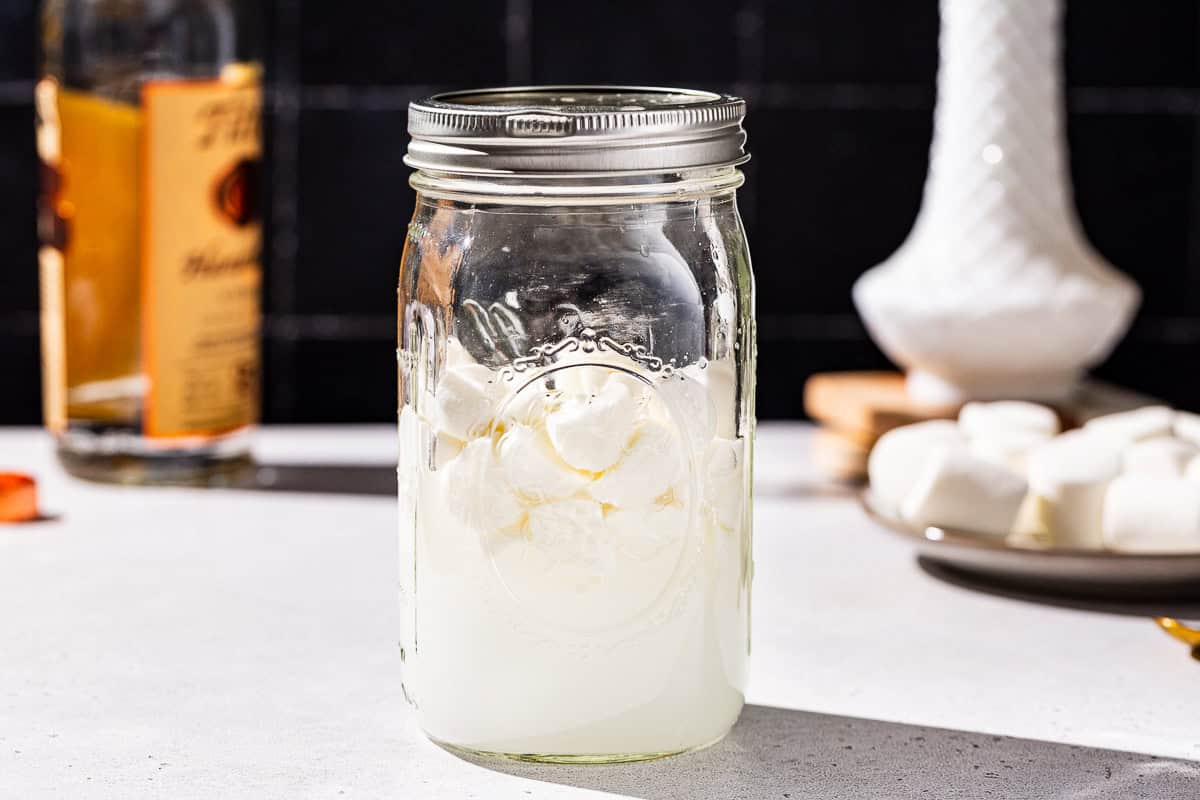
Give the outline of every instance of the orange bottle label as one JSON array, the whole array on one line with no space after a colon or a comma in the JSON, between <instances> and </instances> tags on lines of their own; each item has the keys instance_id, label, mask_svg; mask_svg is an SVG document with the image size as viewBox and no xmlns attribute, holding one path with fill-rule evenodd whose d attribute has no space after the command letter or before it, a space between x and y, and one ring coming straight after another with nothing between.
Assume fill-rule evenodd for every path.
<instances>
[{"instance_id":1,"label":"orange bottle label","mask_svg":"<svg viewBox=\"0 0 1200 800\"><path fill-rule=\"evenodd\" d=\"M143 432L150 437L177 438L214 435L248 426L256 420L259 406L260 256L261 225L256 197L261 146L260 114L261 92L255 79L236 81L226 79L215 81L148 82L143 88L141 293L142 297L142 356L147 385Z\"/></svg>"}]
</instances>

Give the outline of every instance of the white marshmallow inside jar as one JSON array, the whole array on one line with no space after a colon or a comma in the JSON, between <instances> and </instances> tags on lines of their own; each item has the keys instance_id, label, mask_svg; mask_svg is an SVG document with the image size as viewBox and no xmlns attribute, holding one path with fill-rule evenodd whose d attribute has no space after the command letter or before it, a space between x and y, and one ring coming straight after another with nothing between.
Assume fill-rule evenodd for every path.
<instances>
[{"instance_id":1,"label":"white marshmallow inside jar","mask_svg":"<svg viewBox=\"0 0 1200 800\"><path fill-rule=\"evenodd\" d=\"M745 635L745 618L733 608L716 623L697 627L694 615L714 606L705 597L735 598L745 575L742 544L747 515L748 451L742 438L720 417L737 418L722 367L692 365L667 376L641 375L619 359L564 358L530 378L466 361L460 345L455 360L434 390L430 425L439 447L431 498L423 505L433 513L422 525L430 548L441 553L452 540L457 563L437 574L431 569L418 574L427 594L447 598L467 590L481 599L430 613L462 616L468 607L487 610L471 626L475 637L488 638L483 630L516 628L539 641L569 641L574 648L629 638L655 625L664 642L716 637L711 644L689 646L736 654ZM522 657L530 687L557 679L542 671L555 662L540 651ZM455 670L424 670L424 684L448 682ZM593 655L586 661L597 669L631 670ZM729 690L715 674L713 696L724 696ZM446 566L444 557L420 563L420 568ZM655 673L677 657L664 651ZM447 391L447 409L440 404L442 389ZM718 376L710 390L708 375Z\"/></svg>"}]
</instances>

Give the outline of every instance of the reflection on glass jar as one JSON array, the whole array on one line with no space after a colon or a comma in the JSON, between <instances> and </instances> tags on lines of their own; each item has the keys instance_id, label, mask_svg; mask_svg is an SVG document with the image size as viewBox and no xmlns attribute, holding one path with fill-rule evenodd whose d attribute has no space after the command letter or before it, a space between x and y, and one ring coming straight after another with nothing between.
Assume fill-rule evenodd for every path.
<instances>
[{"instance_id":1,"label":"reflection on glass jar","mask_svg":"<svg viewBox=\"0 0 1200 800\"><path fill-rule=\"evenodd\" d=\"M748 252L735 201L744 139L741 100L699 92L582 89L458 94L413 105L409 158L419 196L401 269L399 300L401 550L405 689L430 737L453 747L549 760L606 761L646 758L700 747L724 736L742 707L748 645L754 370L753 291Z\"/></svg>"}]
</instances>

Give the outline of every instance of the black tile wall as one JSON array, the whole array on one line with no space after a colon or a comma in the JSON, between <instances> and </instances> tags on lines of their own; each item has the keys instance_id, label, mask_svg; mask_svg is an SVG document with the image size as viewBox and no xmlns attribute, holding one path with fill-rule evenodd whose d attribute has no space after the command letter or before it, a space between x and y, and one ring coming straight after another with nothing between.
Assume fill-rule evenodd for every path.
<instances>
[{"instance_id":1,"label":"black tile wall","mask_svg":"<svg viewBox=\"0 0 1200 800\"><path fill-rule=\"evenodd\" d=\"M931 132L938 24L935 0L899 3L888 0L626 0L587 4L540 0L463 0L431 4L375 0L352 4L313 0L242 0L243 18L264 34L268 64L267 144L271 187L266 248L265 413L269 422L388 421L395 409L394 324L395 275L412 202L403 157L407 101L437 89L509 83L620 82L698 86L741 92L750 100L749 140L754 156L740 200L750 237L760 292L760 416L799 417L802 380L814 370L885 367L887 362L863 332L848 297L852 281L903 242L919 206ZM1097 249L1143 284L1146 305L1129 337L1098 374L1200 410L1200 386L1188 369L1200 355L1200 128L1200 7L1193 3L1072 0L1065 22L1071 164L1082 223ZM39 414L33 200L36 184L30 103L36 22L34 0L0 2L0 354L13 380L0 393L0 423L33 423Z\"/></svg>"},{"instance_id":2,"label":"black tile wall","mask_svg":"<svg viewBox=\"0 0 1200 800\"><path fill-rule=\"evenodd\" d=\"M1077 205L1087 235L1096 248L1120 268L1132 272L1147 290L1142 307L1143 314L1184 314L1197 309L1188 305L1188 246L1195 209L1191 206L1194 178L1189 167L1198 134L1194 117L1150 113L1146 114L1076 114L1069 119L1068 131Z\"/></svg>"},{"instance_id":3,"label":"black tile wall","mask_svg":"<svg viewBox=\"0 0 1200 800\"><path fill-rule=\"evenodd\" d=\"M398 108L381 110L339 110L313 109L301 111L299 130L300 167L298 189L299 234L294 312L313 314L395 314L397 273L413 205L413 193L406 183L410 171L402 162L405 138L396 132L405 130L406 110Z\"/></svg>"},{"instance_id":4,"label":"black tile wall","mask_svg":"<svg viewBox=\"0 0 1200 800\"><path fill-rule=\"evenodd\" d=\"M8 0L0 5L0 81L16 81L27 80L32 77L35 64L36 38L34 34L36 10L34 3L21 0Z\"/></svg>"},{"instance_id":5,"label":"black tile wall","mask_svg":"<svg viewBox=\"0 0 1200 800\"><path fill-rule=\"evenodd\" d=\"M35 317L27 320L0 320L0 353L4 358L6 378L3 384L5 390L0 392L0 419L7 423L15 422L30 423L38 421L41 415L41 393L39 368L40 354Z\"/></svg>"},{"instance_id":6,"label":"black tile wall","mask_svg":"<svg viewBox=\"0 0 1200 800\"><path fill-rule=\"evenodd\" d=\"M935 2L889 3L876 0L816 0L808 3L791 0L768 0L763 11L766 79L783 83L884 84L933 84L937 55L938 14Z\"/></svg>"},{"instance_id":7,"label":"black tile wall","mask_svg":"<svg viewBox=\"0 0 1200 800\"><path fill-rule=\"evenodd\" d=\"M300 76L306 84L337 84L361 87L441 83L476 85L504 84L506 56L506 3L486 0L411 3L382 0L351 5L325 0L306 0L301 11Z\"/></svg>"},{"instance_id":8,"label":"black tile wall","mask_svg":"<svg viewBox=\"0 0 1200 800\"><path fill-rule=\"evenodd\" d=\"M317 339L299 341L295 349L295 358L306 366L298 372L295 387L296 394L305 399L298 405L292 421L302 423L337 421L348 422L367 422L389 420L395 417L397 405L397 385L395 365L394 328L392 337L384 338L321 340Z\"/></svg>"},{"instance_id":9,"label":"black tile wall","mask_svg":"<svg viewBox=\"0 0 1200 800\"><path fill-rule=\"evenodd\" d=\"M756 209L748 230L760 293L758 307L765 313L793 314L851 313L850 286L863 271L886 258L904 239L918 210L931 132L931 118L927 112L899 111L781 110L765 109L755 112L748 126L751 148L759 168L753 176ZM788 165L783 169L764 165Z\"/></svg>"},{"instance_id":10,"label":"black tile wall","mask_svg":"<svg viewBox=\"0 0 1200 800\"><path fill-rule=\"evenodd\" d=\"M0 315L9 312L31 312L37 309L36 228L35 207L31 190L39 177L33 136L34 119L31 105L0 105Z\"/></svg>"},{"instance_id":11,"label":"black tile wall","mask_svg":"<svg viewBox=\"0 0 1200 800\"><path fill-rule=\"evenodd\" d=\"M1065 25L1068 46L1065 52L1066 75L1070 85L1120 87L1158 87L1195 86L1200 78L1200 68L1196 54L1197 30L1200 23L1200 7L1196 3L1154 2L1134 4L1103 1L1076 0L1068 3Z\"/></svg>"},{"instance_id":12,"label":"black tile wall","mask_svg":"<svg viewBox=\"0 0 1200 800\"><path fill-rule=\"evenodd\" d=\"M565 3L560 0L534 0L532 7L532 77L536 83L614 83L684 85L708 85L729 83L738 77L739 12L737 3L698 3L693 0L659 0L651 5L641 0L621 0L603 3Z\"/></svg>"}]
</instances>

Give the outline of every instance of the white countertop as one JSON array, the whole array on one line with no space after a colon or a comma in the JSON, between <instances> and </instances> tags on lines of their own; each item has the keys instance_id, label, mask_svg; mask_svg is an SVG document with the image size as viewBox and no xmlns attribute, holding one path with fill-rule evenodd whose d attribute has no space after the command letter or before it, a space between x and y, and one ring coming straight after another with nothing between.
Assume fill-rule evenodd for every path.
<instances>
[{"instance_id":1,"label":"white countertop","mask_svg":"<svg viewBox=\"0 0 1200 800\"><path fill-rule=\"evenodd\" d=\"M752 664L747 711L729 739L704 753L645 764L592 768L468 763L428 743L414 728L400 692L394 498L382 495L230 490L140 489L92 485L68 479L53 464L48 440L37 430L0 429L0 467L37 473L44 510L58 520L0 528L0 797L245 797L536 798L577 797L923 797L1106 797L1200 797L1200 763L1200 741L1200 666L1146 618L1035 604L949 585L921 571L904 542L871 526L848 493L820 484L807 464L808 427L766 424L759 428ZM383 426L266 429L257 450L261 462L379 466L377 471L334 471L362 490L385 484L395 433Z\"/></svg>"}]
</instances>

